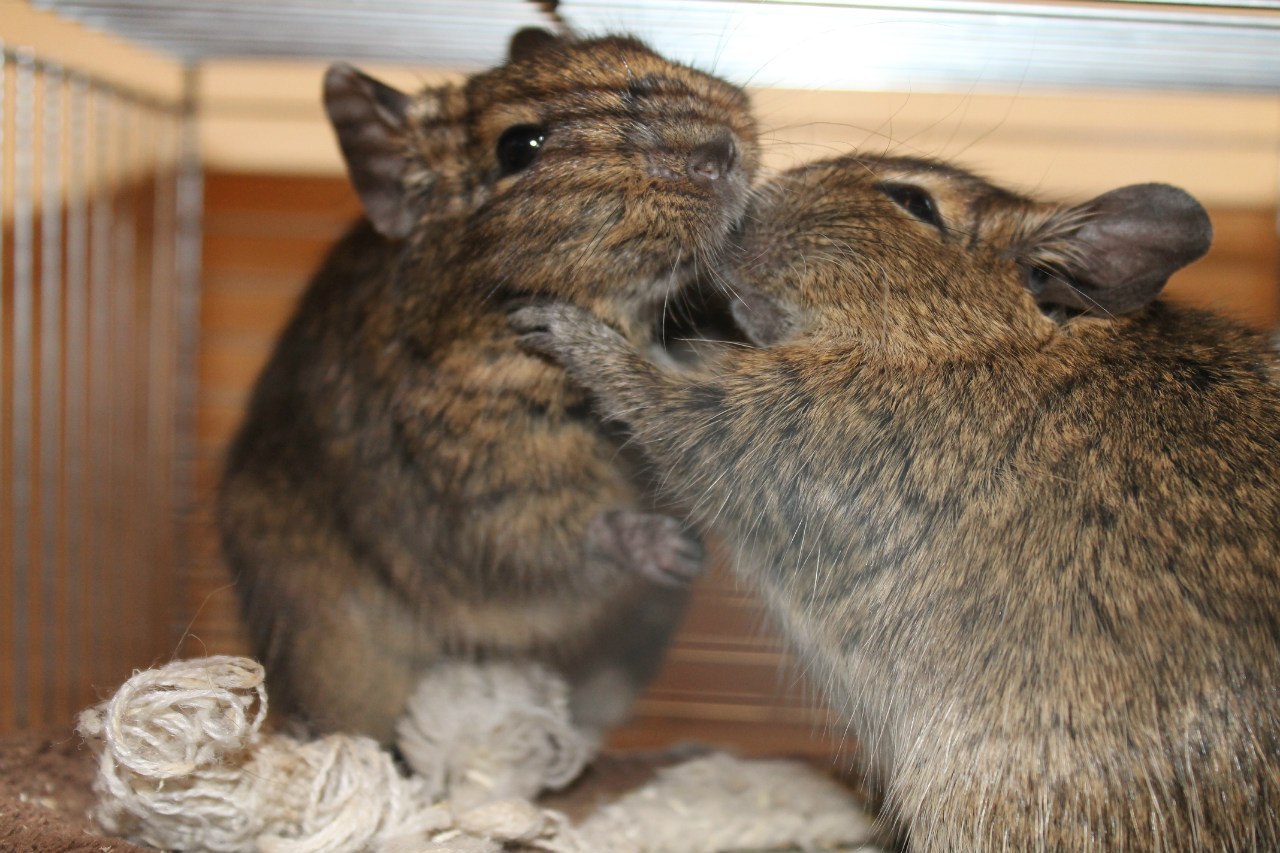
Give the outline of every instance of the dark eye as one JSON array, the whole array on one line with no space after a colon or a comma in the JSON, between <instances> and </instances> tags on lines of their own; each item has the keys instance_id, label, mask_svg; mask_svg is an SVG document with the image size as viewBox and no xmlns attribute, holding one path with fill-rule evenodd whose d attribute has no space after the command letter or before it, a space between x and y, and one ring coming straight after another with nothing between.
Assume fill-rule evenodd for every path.
<instances>
[{"instance_id":1,"label":"dark eye","mask_svg":"<svg viewBox=\"0 0 1280 853\"><path fill-rule=\"evenodd\" d=\"M506 176L523 170L531 164L540 150L546 135L545 129L539 126L522 124L513 126L504 131L497 143L496 153L501 175Z\"/></svg>"},{"instance_id":2,"label":"dark eye","mask_svg":"<svg viewBox=\"0 0 1280 853\"><path fill-rule=\"evenodd\" d=\"M918 187L908 184L885 183L878 186L889 198L915 218L942 231L944 226L934 201L930 194Z\"/></svg>"},{"instance_id":3,"label":"dark eye","mask_svg":"<svg viewBox=\"0 0 1280 853\"><path fill-rule=\"evenodd\" d=\"M1024 267L1026 286L1031 293L1035 296L1039 296L1045 289L1050 279L1054 277L1049 271L1038 266L1028 265Z\"/></svg>"}]
</instances>

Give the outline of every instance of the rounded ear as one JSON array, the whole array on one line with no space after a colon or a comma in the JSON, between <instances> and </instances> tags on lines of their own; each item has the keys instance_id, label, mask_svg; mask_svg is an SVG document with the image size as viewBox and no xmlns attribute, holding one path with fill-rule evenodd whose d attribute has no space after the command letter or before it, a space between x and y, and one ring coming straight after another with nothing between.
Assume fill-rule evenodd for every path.
<instances>
[{"instance_id":1,"label":"rounded ear","mask_svg":"<svg viewBox=\"0 0 1280 853\"><path fill-rule=\"evenodd\" d=\"M324 79L324 102L327 114L337 136L350 178L375 229L388 238L401 239L409 233L417 219L408 202L403 180L407 163L405 143L407 114L411 97L341 62L329 67Z\"/></svg>"},{"instance_id":2,"label":"rounded ear","mask_svg":"<svg viewBox=\"0 0 1280 853\"><path fill-rule=\"evenodd\" d=\"M512 38L508 50L508 61L516 62L529 58L555 46L559 44L560 40L558 36L547 30L537 27L526 27L517 32Z\"/></svg>"},{"instance_id":3,"label":"rounded ear","mask_svg":"<svg viewBox=\"0 0 1280 853\"><path fill-rule=\"evenodd\" d=\"M1032 280L1031 289L1039 302L1077 309L1096 314L1119 315L1139 310L1154 301L1172 273L1204 255L1212 240L1212 226L1206 211L1191 195L1176 187L1155 182L1124 187L1107 193L1066 212L1067 218L1081 224L1066 238L1061 269L1067 276L1046 275Z\"/></svg>"}]
</instances>

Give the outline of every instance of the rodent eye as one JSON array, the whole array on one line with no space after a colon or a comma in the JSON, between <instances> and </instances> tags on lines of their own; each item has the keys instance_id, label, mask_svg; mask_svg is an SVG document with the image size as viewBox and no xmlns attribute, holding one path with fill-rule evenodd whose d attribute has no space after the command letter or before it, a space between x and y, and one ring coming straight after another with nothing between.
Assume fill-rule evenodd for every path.
<instances>
[{"instance_id":1,"label":"rodent eye","mask_svg":"<svg viewBox=\"0 0 1280 853\"><path fill-rule=\"evenodd\" d=\"M1049 280L1052 276L1050 272L1040 266L1032 265L1026 265L1024 268L1024 274L1026 281L1026 286L1033 295L1038 296L1045 288Z\"/></svg>"},{"instance_id":2,"label":"rodent eye","mask_svg":"<svg viewBox=\"0 0 1280 853\"><path fill-rule=\"evenodd\" d=\"M876 186L893 201L913 217L942 231L945 230L934 200L929 193L918 187L909 184L883 183Z\"/></svg>"},{"instance_id":3,"label":"rodent eye","mask_svg":"<svg viewBox=\"0 0 1280 853\"><path fill-rule=\"evenodd\" d=\"M502 177L524 170L533 162L540 150L546 136L545 129L537 125L522 124L510 127L499 137L496 147L496 155Z\"/></svg>"}]
</instances>

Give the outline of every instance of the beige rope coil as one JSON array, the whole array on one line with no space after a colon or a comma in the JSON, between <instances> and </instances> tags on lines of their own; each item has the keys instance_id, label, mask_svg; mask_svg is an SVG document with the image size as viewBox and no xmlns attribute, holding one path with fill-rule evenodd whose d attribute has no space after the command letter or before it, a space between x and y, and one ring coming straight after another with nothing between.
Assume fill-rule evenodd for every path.
<instances>
[{"instance_id":1,"label":"beige rope coil","mask_svg":"<svg viewBox=\"0 0 1280 853\"><path fill-rule=\"evenodd\" d=\"M596 753L597 739L571 724L568 687L560 676L536 664L497 662L482 664L454 661L437 664L420 683L397 727L397 744L409 768L449 795L455 806L478 804L494 799L531 798L542 791L560 789L576 778Z\"/></svg>"},{"instance_id":2,"label":"beige rope coil","mask_svg":"<svg viewBox=\"0 0 1280 853\"><path fill-rule=\"evenodd\" d=\"M97 820L105 830L165 849L297 853L314 851L499 850L504 842L533 840L556 831L564 819L521 800L493 802L460 811L444 800L440 781L466 772L442 766L430 767L427 775L402 776L390 756L369 738L335 735L308 742L260 732L268 708L262 666L244 658L218 657L178 662L134 675L111 700L81 714L79 730L99 751ZM518 671L505 669L494 677L511 682L518 698L529 694ZM535 685L545 678L542 670L530 670L526 678ZM489 691L489 699L502 698L501 691ZM453 685L447 673L445 691Z\"/></svg>"},{"instance_id":3,"label":"beige rope coil","mask_svg":"<svg viewBox=\"0 0 1280 853\"><path fill-rule=\"evenodd\" d=\"M559 677L534 664L446 664L429 671L400 726L402 748L416 774L404 777L390 756L369 738L339 735L308 741L260 732L268 709L262 666L244 658L216 657L178 662L135 674L110 700L82 713L78 729L98 753L96 821L106 830L162 849L281 853L498 853L508 849L553 853L711 853L724 850L848 849L870 837L870 825L850 793L811 768L795 762L743 760L715 753L663 770L655 781L598 810L579 827L526 799L544 788L567 785L593 755L595 742L572 727L568 713L567 687Z\"/></svg>"}]
</instances>

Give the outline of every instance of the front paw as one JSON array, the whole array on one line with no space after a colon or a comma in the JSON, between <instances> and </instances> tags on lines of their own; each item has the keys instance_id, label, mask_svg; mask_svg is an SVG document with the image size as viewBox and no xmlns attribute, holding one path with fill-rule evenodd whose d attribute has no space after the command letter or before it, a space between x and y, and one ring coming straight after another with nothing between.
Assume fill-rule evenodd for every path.
<instances>
[{"instance_id":1,"label":"front paw","mask_svg":"<svg viewBox=\"0 0 1280 853\"><path fill-rule=\"evenodd\" d=\"M624 510L603 511L593 519L588 529L588 537L593 547L635 573L660 586L677 587L686 585L703 573L705 565L705 550L700 540L676 519L665 515Z\"/></svg>"},{"instance_id":2,"label":"front paw","mask_svg":"<svg viewBox=\"0 0 1280 853\"><path fill-rule=\"evenodd\" d=\"M627 343L621 335L602 321L582 308L569 304L556 303L523 306L508 314L508 323L518 334L518 344L527 351L547 356L560 363L572 374L576 375L608 355L627 350Z\"/></svg>"}]
</instances>

